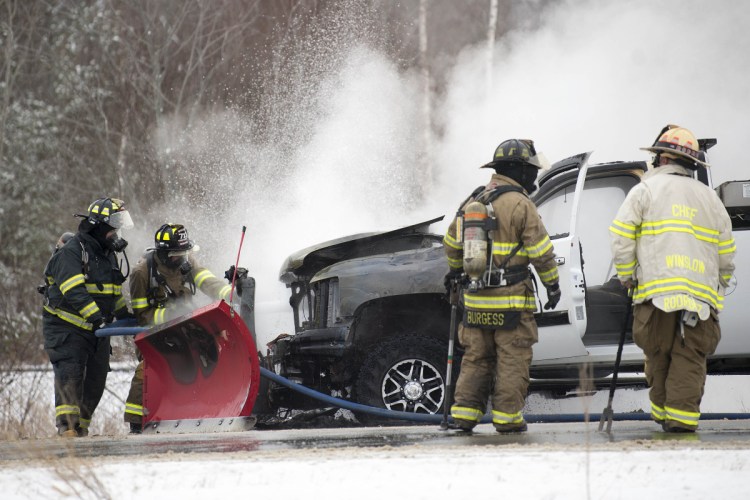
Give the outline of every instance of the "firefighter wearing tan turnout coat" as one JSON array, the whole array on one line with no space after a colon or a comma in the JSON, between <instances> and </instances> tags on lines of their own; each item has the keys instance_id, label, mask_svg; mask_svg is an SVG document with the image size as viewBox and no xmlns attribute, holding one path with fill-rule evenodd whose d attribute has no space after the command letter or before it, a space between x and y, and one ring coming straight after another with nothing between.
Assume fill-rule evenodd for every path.
<instances>
[{"instance_id":1,"label":"firefighter wearing tan turnout coat","mask_svg":"<svg viewBox=\"0 0 750 500\"><path fill-rule=\"evenodd\" d=\"M179 224L165 224L155 232L155 249L149 250L133 269L130 279L130 292L133 311L140 326L158 325L192 311L196 306L194 299L195 291L199 290L212 299L221 299L228 300L232 288L206 268L199 265L192 253L199 249L189 237L186 228ZM143 400L143 380L144 363L138 352L139 360L127 399L124 417L125 422L129 423L132 434L141 432L144 413Z\"/></svg>"},{"instance_id":2,"label":"firefighter wearing tan turnout coat","mask_svg":"<svg viewBox=\"0 0 750 500\"><path fill-rule=\"evenodd\" d=\"M646 360L645 372L650 391L651 417L668 432L691 432L697 429L706 375L706 358L715 351L720 339L719 312L722 308L724 290L734 270L735 243L731 231L731 222L725 208L713 190L692 177L693 171L700 166L707 167L695 136L686 129L670 125L665 128L652 146L644 149L656 154L654 168L644 175L642 182L630 191L611 226L611 245L618 277L628 287L634 287L634 341L644 352Z\"/></svg>"},{"instance_id":3,"label":"firefighter wearing tan turnout coat","mask_svg":"<svg viewBox=\"0 0 750 500\"><path fill-rule=\"evenodd\" d=\"M529 383L529 368L532 358L532 345L538 341L537 327L533 316L536 306L528 265L533 264L548 292L549 301L544 308L554 308L560 298L557 269L551 242L534 204L527 195L533 191L540 164L532 141L512 139L501 143L496 150L492 162L482 167L493 168L497 171L486 186L475 191L461 209L465 209L474 201L489 205L496 221L488 224L491 241L487 242L492 264L483 275L481 282L464 283L463 300L464 316L459 328L459 341L465 349L451 413L456 426L464 430L471 430L484 415L488 398L492 395L492 421L498 432L523 432L527 427L521 411L524 405ZM445 249L451 271L446 278L446 284L453 280L465 280L464 251L468 253L467 230L460 231L462 224L469 225L470 210L452 222L444 239Z\"/></svg>"}]
</instances>

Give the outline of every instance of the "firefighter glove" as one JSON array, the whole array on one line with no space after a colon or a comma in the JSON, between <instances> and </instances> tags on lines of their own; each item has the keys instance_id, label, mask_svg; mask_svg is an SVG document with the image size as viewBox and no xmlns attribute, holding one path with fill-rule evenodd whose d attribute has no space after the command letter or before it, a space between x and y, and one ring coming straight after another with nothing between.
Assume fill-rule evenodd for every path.
<instances>
[{"instance_id":1,"label":"firefighter glove","mask_svg":"<svg viewBox=\"0 0 750 500\"><path fill-rule=\"evenodd\" d=\"M233 264L224 274L225 279L231 283L234 277L235 270L235 266Z\"/></svg>"},{"instance_id":2,"label":"firefighter glove","mask_svg":"<svg viewBox=\"0 0 750 500\"><path fill-rule=\"evenodd\" d=\"M107 324L106 320L105 319L101 319L92 323L92 333L94 333L98 330L104 328Z\"/></svg>"},{"instance_id":3,"label":"firefighter glove","mask_svg":"<svg viewBox=\"0 0 750 500\"><path fill-rule=\"evenodd\" d=\"M238 267L236 269L236 278L237 282L247 277L248 271L246 268ZM235 273L235 266L233 265L225 272L224 277L231 283Z\"/></svg>"},{"instance_id":4,"label":"firefighter glove","mask_svg":"<svg viewBox=\"0 0 750 500\"><path fill-rule=\"evenodd\" d=\"M544 307L545 310L549 310L555 308L559 302L561 297L561 291L558 283L556 283L547 287L547 296L548 300Z\"/></svg>"}]
</instances>

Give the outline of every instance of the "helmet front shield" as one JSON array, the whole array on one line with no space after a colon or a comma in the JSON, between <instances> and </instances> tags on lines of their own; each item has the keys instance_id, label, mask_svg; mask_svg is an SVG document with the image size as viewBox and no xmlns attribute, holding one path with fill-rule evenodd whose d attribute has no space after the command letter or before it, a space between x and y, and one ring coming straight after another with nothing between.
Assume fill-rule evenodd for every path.
<instances>
[{"instance_id":1,"label":"helmet front shield","mask_svg":"<svg viewBox=\"0 0 750 500\"><path fill-rule=\"evenodd\" d=\"M116 229L130 229L134 227L133 222L128 210L120 210L120 211L113 213L109 215L109 220L107 224Z\"/></svg>"}]
</instances>

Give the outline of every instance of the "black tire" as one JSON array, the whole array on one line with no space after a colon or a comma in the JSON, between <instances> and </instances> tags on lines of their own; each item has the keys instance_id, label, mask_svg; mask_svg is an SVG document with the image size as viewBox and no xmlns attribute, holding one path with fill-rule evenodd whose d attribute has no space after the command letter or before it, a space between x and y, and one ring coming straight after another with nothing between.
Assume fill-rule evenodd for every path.
<instances>
[{"instance_id":1,"label":"black tire","mask_svg":"<svg viewBox=\"0 0 750 500\"><path fill-rule=\"evenodd\" d=\"M445 378L447 359L447 346L433 338L411 335L392 339L380 345L369 354L361 366L355 386L355 400L360 404L399 411L428 414L442 414L445 397ZM403 425L408 421L393 419L386 419L358 412L357 417L362 423Z\"/></svg>"}]
</instances>

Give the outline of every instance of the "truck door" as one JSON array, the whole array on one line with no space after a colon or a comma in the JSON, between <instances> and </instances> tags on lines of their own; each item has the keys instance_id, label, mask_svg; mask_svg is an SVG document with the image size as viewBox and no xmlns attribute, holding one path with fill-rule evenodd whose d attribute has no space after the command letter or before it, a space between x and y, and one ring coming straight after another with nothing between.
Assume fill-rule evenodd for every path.
<instances>
[{"instance_id":1,"label":"truck door","mask_svg":"<svg viewBox=\"0 0 750 500\"><path fill-rule=\"evenodd\" d=\"M578 169L575 185L570 181L561 184L559 190L539 203L539 210L553 244L560 277L561 299L555 310L547 311L543 310L543 305L546 301L546 290L540 285L538 311L535 315L539 332L539 341L534 347L534 365L544 365L545 360L587 356L587 351L583 343L582 338L586 331L587 319L585 303L586 293L580 242L576 229L584 184L588 167L589 152L564 160L571 162L567 169L573 172ZM537 282L541 284L541 280L537 277Z\"/></svg>"}]
</instances>

